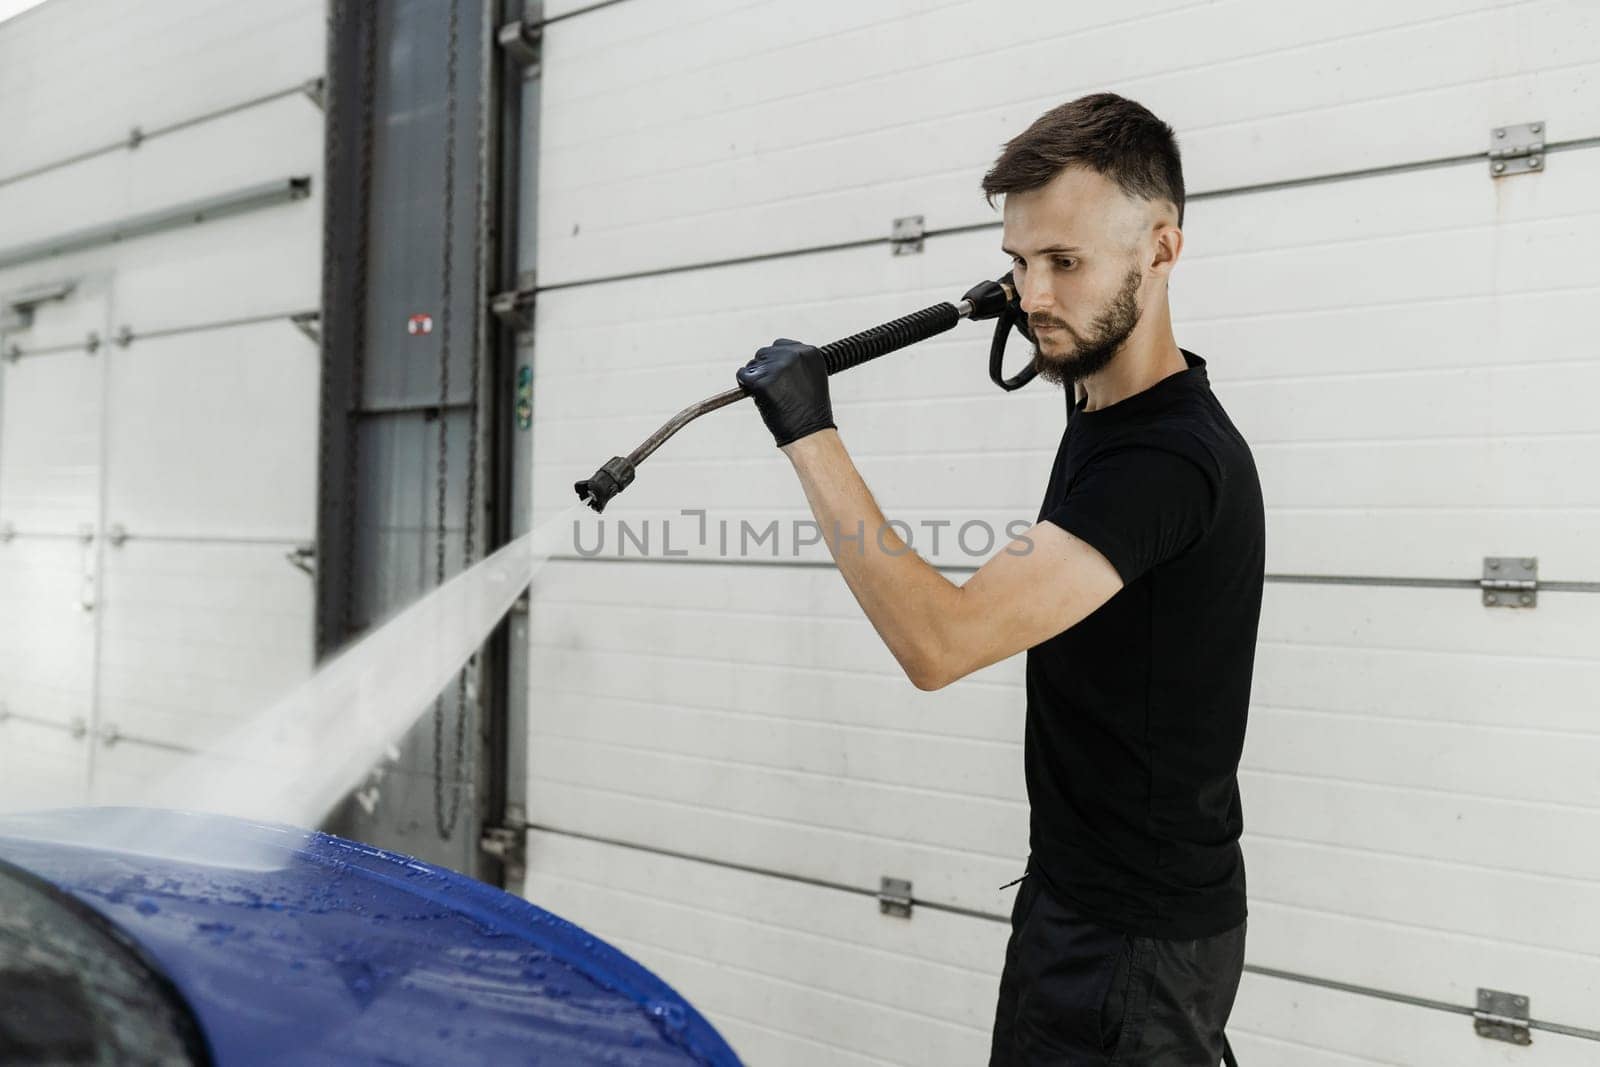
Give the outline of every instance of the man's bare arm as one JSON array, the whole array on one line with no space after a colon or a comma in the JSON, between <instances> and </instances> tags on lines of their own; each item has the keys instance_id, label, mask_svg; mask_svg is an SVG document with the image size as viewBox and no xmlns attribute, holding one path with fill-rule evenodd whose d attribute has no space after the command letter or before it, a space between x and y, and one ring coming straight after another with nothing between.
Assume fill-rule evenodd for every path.
<instances>
[{"instance_id":1,"label":"man's bare arm","mask_svg":"<svg viewBox=\"0 0 1600 1067\"><path fill-rule=\"evenodd\" d=\"M1094 612L1123 586L1119 574L1095 548L1050 523L1037 524L993 557L962 586L955 585L914 552L891 530L835 430L826 428L782 446L795 468L827 545L857 601L906 674L919 689L934 690L1055 636Z\"/></svg>"}]
</instances>

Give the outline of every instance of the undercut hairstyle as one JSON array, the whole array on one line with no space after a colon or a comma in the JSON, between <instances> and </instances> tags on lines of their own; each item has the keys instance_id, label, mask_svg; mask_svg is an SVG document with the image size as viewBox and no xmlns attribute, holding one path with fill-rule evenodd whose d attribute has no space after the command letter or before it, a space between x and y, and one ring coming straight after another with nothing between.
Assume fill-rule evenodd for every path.
<instances>
[{"instance_id":1,"label":"undercut hairstyle","mask_svg":"<svg viewBox=\"0 0 1600 1067\"><path fill-rule=\"evenodd\" d=\"M993 208L996 195L1033 190L1045 186L1069 166L1085 166L1103 175L1131 197L1147 200L1167 199L1176 205L1180 228L1184 218L1185 196L1180 155L1174 131L1142 105L1108 91L1084 96L1047 111L1023 132L1009 141L981 183L988 204Z\"/></svg>"}]
</instances>

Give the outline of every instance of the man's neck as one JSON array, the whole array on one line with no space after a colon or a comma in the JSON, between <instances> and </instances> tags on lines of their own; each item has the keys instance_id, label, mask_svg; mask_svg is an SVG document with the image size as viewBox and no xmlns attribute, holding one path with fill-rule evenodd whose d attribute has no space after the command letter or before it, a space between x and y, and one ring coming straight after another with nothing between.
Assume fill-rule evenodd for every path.
<instances>
[{"instance_id":1,"label":"man's neck","mask_svg":"<svg viewBox=\"0 0 1600 1067\"><path fill-rule=\"evenodd\" d=\"M1168 328L1158 336L1140 339L1138 329L1131 335L1106 368L1078 382L1076 395L1088 395L1084 411L1099 410L1144 391L1170 375L1187 370L1188 364L1171 332Z\"/></svg>"}]
</instances>

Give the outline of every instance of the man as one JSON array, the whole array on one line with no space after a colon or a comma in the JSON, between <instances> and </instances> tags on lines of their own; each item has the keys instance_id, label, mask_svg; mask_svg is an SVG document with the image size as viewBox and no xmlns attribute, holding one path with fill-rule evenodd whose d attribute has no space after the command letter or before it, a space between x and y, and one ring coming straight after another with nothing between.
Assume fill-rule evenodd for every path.
<instances>
[{"instance_id":1,"label":"man","mask_svg":"<svg viewBox=\"0 0 1600 1067\"><path fill-rule=\"evenodd\" d=\"M1204 359L1176 345L1167 288L1183 246L1184 189L1178 149L1171 129L1136 102L1103 92L1053 108L1007 145L982 184L989 201L1003 193L1003 244L1036 346L1032 361L1044 379L1074 386L1074 399L1035 526L956 587L895 536L856 470L833 421L825 369L817 349L784 338L763 349L736 375L793 465L839 569L869 619L915 686L931 691L1023 650L1027 652L1025 769L1030 805L1030 859L1014 904L994 1027L991 1064L1218 1064L1243 964L1246 908L1237 769L1243 743L1263 582L1265 517L1252 453L1210 390Z\"/></svg>"}]
</instances>

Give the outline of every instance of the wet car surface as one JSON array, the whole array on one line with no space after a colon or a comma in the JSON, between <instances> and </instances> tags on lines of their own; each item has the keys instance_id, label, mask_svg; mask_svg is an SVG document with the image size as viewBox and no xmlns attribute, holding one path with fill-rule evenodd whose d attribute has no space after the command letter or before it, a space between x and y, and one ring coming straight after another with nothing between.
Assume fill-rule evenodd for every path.
<instances>
[{"instance_id":1,"label":"wet car surface","mask_svg":"<svg viewBox=\"0 0 1600 1067\"><path fill-rule=\"evenodd\" d=\"M61 1041L56 1052L78 1062L213 1062L222 1064L503 1063L733 1066L739 1061L707 1021L657 976L588 932L515 896L433 865L330 835L221 817L134 809L83 809L0 818L0 978L5 988L34 991L0 1011L0 1039L18 1056L42 1042Z\"/></svg>"}]
</instances>

